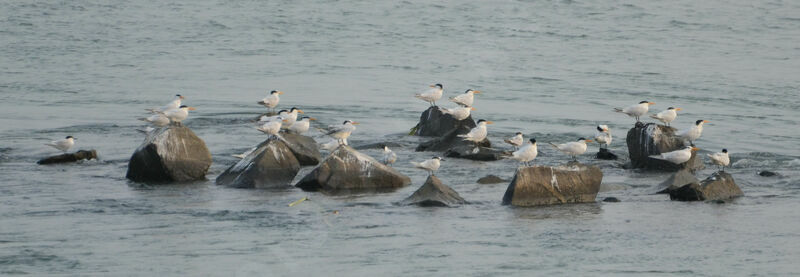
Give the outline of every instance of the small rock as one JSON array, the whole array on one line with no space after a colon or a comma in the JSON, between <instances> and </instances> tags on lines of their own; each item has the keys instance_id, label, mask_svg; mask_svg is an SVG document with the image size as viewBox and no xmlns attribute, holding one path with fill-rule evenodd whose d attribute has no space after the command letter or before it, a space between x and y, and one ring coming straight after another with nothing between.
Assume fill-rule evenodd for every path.
<instances>
[{"instance_id":1,"label":"small rock","mask_svg":"<svg viewBox=\"0 0 800 277\"><path fill-rule=\"evenodd\" d=\"M503 179L495 175L488 175L486 176L481 178L476 181L479 184L492 184L499 183L508 182L508 180Z\"/></svg>"},{"instance_id":2,"label":"small rock","mask_svg":"<svg viewBox=\"0 0 800 277\"><path fill-rule=\"evenodd\" d=\"M467 203L456 191L445 185L435 176L429 176L424 184L410 196L401 202L401 204L408 205L415 205L427 207L433 206L442 207L452 206Z\"/></svg>"},{"instance_id":3,"label":"small rock","mask_svg":"<svg viewBox=\"0 0 800 277\"><path fill-rule=\"evenodd\" d=\"M465 140L457 135L469 133L470 129L463 127L452 130L441 137L437 138L421 143L416 149L417 152L428 151L434 152L445 151L458 147L462 147L472 149L476 147L476 146L490 148L491 144L488 139L486 139L480 143L476 143Z\"/></svg>"},{"instance_id":4,"label":"small rock","mask_svg":"<svg viewBox=\"0 0 800 277\"><path fill-rule=\"evenodd\" d=\"M660 193L667 194L671 191L692 183L699 183L699 181L691 171L687 169L683 169L671 175L669 178L658 185L656 187L651 193Z\"/></svg>"},{"instance_id":5,"label":"small rock","mask_svg":"<svg viewBox=\"0 0 800 277\"><path fill-rule=\"evenodd\" d=\"M67 153L59 155L48 157L40 160L36 163L42 165L46 164L63 163L75 162L81 160L87 160L96 159L97 155L96 150L92 149L93 150L80 150L74 153Z\"/></svg>"},{"instance_id":6,"label":"small rock","mask_svg":"<svg viewBox=\"0 0 800 277\"><path fill-rule=\"evenodd\" d=\"M614 197L607 197L602 200L604 202L613 202L611 203L621 202L618 198Z\"/></svg>"},{"instance_id":7,"label":"small rock","mask_svg":"<svg viewBox=\"0 0 800 277\"><path fill-rule=\"evenodd\" d=\"M144 142L136 149L129 162L126 177L136 182L181 182L205 179L206 173L212 162L211 155L203 140L198 137L188 127L177 125L173 125L154 130L146 137Z\"/></svg>"},{"instance_id":8,"label":"small rock","mask_svg":"<svg viewBox=\"0 0 800 277\"><path fill-rule=\"evenodd\" d=\"M476 126L476 124L471 116L463 120L457 120L448 114L444 114L439 110L437 106L434 106L429 108L421 114L419 123L411 130L414 130L413 135L420 136L427 136L440 137L455 129L464 128L468 130Z\"/></svg>"},{"instance_id":9,"label":"small rock","mask_svg":"<svg viewBox=\"0 0 800 277\"><path fill-rule=\"evenodd\" d=\"M411 184L410 178L402 174L391 167L385 165L370 156L361 153L349 146L342 145L335 150L307 175L298 182L296 186L306 191L322 191L328 193L341 193L370 191L379 192L388 191Z\"/></svg>"},{"instance_id":10,"label":"small rock","mask_svg":"<svg viewBox=\"0 0 800 277\"><path fill-rule=\"evenodd\" d=\"M767 171L766 170L758 172L758 175L764 177L770 177L777 176L778 174L774 172L770 171Z\"/></svg>"},{"instance_id":11,"label":"small rock","mask_svg":"<svg viewBox=\"0 0 800 277\"><path fill-rule=\"evenodd\" d=\"M603 174L600 169L595 166L587 166L574 161L565 165L553 167L547 166L535 166L519 168L508 187L502 200L503 205L526 206L533 206L571 203L594 203L602 181Z\"/></svg>"},{"instance_id":12,"label":"small rock","mask_svg":"<svg viewBox=\"0 0 800 277\"><path fill-rule=\"evenodd\" d=\"M220 174L216 179L216 184L221 185L238 188L267 188L290 187L292 181L300 169L300 164L298 160L291 150L287 143L283 140L272 137L257 145L256 149Z\"/></svg>"},{"instance_id":13,"label":"small rock","mask_svg":"<svg viewBox=\"0 0 800 277\"><path fill-rule=\"evenodd\" d=\"M716 172L706 179L698 183L689 184L669 192L671 200L684 201L712 201L729 199L741 196L743 196L743 192L741 190L736 184L732 176L725 172Z\"/></svg>"},{"instance_id":14,"label":"small rock","mask_svg":"<svg viewBox=\"0 0 800 277\"><path fill-rule=\"evenodd\" d=\"M605 148L600 148L598 152L595 157L595 158L599 159L608 160L614 160L618 159L618 156L607 149Z\"/></svg>"},{"instance_id":15,"label":"small rock","mask_svg":"<svg viewBox=\"0 0 800 277\"><path fill-rule=\"evenodd\" d=\"M383 149L384 146L388 146L390 148L397 148L402 147L402 145L398 143L392 142L379 142L377 143L372 143L355 146L353 148L357 150L376 149Z\"/></svg>"}]
</instances>

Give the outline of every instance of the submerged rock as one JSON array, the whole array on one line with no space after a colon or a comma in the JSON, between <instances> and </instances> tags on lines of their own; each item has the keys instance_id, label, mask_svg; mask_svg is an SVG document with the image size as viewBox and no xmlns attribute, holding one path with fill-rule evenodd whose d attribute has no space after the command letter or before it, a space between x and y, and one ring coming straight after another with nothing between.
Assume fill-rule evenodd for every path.
<instances>
[{"instance_id":1,"label":"submerged rock","mask_svg":"<svg viewBox=\"0 0 800 277\"><path fill-rule=\"evenodd\" d=\"M377 192L391 190L411 184L411 179L392 168L385 165L373 158L357 151L349 146L342 145L336 149L315 168L298 182L295 186L307 191L339 192L360 191L373 191Z\"/></svg>"},{"instance_id":2,"label":"submerged rock","mask_svg":"<svg viewBox=\"0 0 800 277\"><path fill-rule=\"evenodd\" d=\"M498 149L491 148L491 143L488 138L479 143L465 140L457 135L468 133L471 130L461 127L460 128L452 130L440 138L436 138L422 143L416 148L416 152L427 151L435 152L444 151L443 156L450 157L484 161L492 161L499 160L505 152Z\"/></svg>"},{"instance_id":3,"label":"submerged rock","mask_svg":"<svg viewBox=\"0 0 800 277\"><path fill-rule=\"evenodd\" d=\"M437 106L434 106L429 108L421 114L419 123L413 128L413 135L420 136L433 136L438 137L443 136L454 129L465 128L468 130L476 126L476 124L470 114L470 116L463 120L457 120L450 115L442 113Z\"/></svg>"},{"instance_id":4,"label":"submerged rock","mask_svg":"<svg viewBox=\"0 0 800 277\"><path fill-rule=\"evenodd\" d=\"M676 171L685 168L692 170L700 169L704 168L703 164L701 159L697 157L697 153L693 150L691 159L685 163L677 165L667 161L657 159L649 158L650 155L655 155L681 149L685 147L683 141L675 135L676 129L671 127L650 123L647 124L637 123L635 127L629 130L627 134L626 141L628 147L632 168L640 168L670 171Z\"/></svg>"},{"instance_id":5,"label":"submerged rock","mask_svg":"<svg viewBox=\"0 0 800 277\"><path fill-rule=\"evenodd\" d=\"M67 153L59 155L47 157L36 162L38 164L42 165L47 164L64 163L75 162L81 160L87 160L96 159L97 155L96 150L92 149L93 150L80 150L74 153Z\"/></svg>"},{"instance_id":6,"label":"submerged rock","mask_svg":"<svg viewBox=\"0 0 800 277\"><path fill-rule=\"evenodd\" d=\"M532 206L571 203L585 203L594 202L602 181L603 175L600 169L595 166L588 166L573 161L568 164L554 167L540 166L522 167L518 169L503 198L503 205L526 206Z\"/></svg>"},{"instance_id":7,"label":"submerged rock","mask_svg":"<svg viewBox=\"0 0 800 277\"><path fill-rule=\"evenodd\" d=\"M456 191L445 185L435 176L429 176L424 184L410 196L400 203L406 205L431 206L452 206L467 203Z\"/></svg>"},{"instance_id":8,"label":"submerged rock","mask_svg":"<svg viewBox=\"0 0 800 277\"><path fill-rule=\"evenodd\" d=\"M301 164L296 157L291 148L284 140L278 139L273 137L266 140L258 145L256 149L227 169L216 178L216 184L221 185L238 188L267 188L290 187L292 181L300 169Z\"/></svg>"},{"instance_id":9,"label":"submerged rock","mask_svg":"<svg viewBox=\"0 0 800 277\"><path fill-rule=\"evenodd\" d=\"M145 140L135 151L130 160L126 177L136 182L180 182L204 179L208 169L212 162L211 155L203 140L198 137L188 128L184 126L171 125L152 131Z\"/></svg>"},{"instance_id":10,"label":"submerged rock","mask_svg":"<svg viewBox=\"0 0 800 277\"><path fill-rule=\"evenodd\" d=\"M758 172L758 175L764 177L771 177L779 175L777 173L765 170L763 171Z\"/></svg>"},{"instance_id":11,"label":"submerged rock","mask_svg":"<svg viewBox=\"0 0 800 277\"><path fill-rule=\"evenodd\" d=\"M385 145L391 148L398 148L403 146L399 143L391 142L386 141L388 142L381 142L365 144L364 144L352 147L357 150L376 149L383 149Z\"/></svg>"},{"instance_id":12,"label":"submerged rock","mask_svg":"<svg viewBox=\"0 0 800 277\"><path fill-rule=\"evenodd\" d=\"M736 197L743 196L743 193L734 180L731 175L725 172L715 172L714 174L699 183L688 184L669 192L671 200L686 201L713 201L730 199Z\"/></svg>"},{"instance_id":13,"label":"submerged rock","mask_svg":"<svg viewBox=\"0 0 800 277\"><path fill-rule=\"evenodd\" d=\"M498 176L494 175L488 175L486 176L481 178L476 181L479 184L492 184L499 183L508 182L508 180L503 179Z\"/></svg>"},{"instance_id":14,"label":"submerged rock","mask_svg":"<svg viewBox=\"0 0 800 277\"><path fill-rule=\"evenodd\" d=\"M285 133L281 133L280 135L283 139L284 143L287 145L298 161L301 166L308 166L317 165L322 159L318 144L316 142L313 138L306 136L297 134Z\"/></svg>"},{"instance_id":15,"label":"submerged rock","mask_svg":"<svg viewBox=\"0 0 800 277\"><path fill-rule=\"evenodd\" d=\"M596 152L595 158L599 159L608 160L614 160L618 159L618 156L607 149L605 148L600 148L598 152L597 154Z\"/></svg>"},{"instance_id":16,"label":"submerged rock","mask_svg":"<svg viewBox=\"0 0 800 277\"><path fill-rule=\"evenodd\" d=\"M603 202L607 202L614 203L621 202L618 198L614 197L607 197L602 200Z\"/></svg>"},{"instance_id":17,"label":"submerged rock","mask_svg":"<svg viewBox=\"0 0 800 277\"><path fill-rule=\"evenodd\" d=\"M699 183L699 181L691 171L687 169L682 169L673 174L667 179L658 185L656 187L653 193L669 193L672 191L684 186L685 185L695 183Z\"/></svg>"}]
</instances>

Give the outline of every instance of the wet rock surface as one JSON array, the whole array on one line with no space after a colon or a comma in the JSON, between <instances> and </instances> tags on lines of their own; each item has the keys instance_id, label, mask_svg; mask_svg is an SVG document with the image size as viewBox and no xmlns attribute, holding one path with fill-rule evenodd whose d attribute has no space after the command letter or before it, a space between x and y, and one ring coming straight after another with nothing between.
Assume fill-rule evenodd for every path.
<instances>
[{"instance_id":1,"label":"wet rock surface","mask_svg":"<svg viewBox=\"0 0 800 277\"><path fill-rule=\"evenodd\" d=\"M607 197L602 200L604 202L614 203L621 202L618 198L614 197Z\"/></svg>"},{"instance_id":2,"label":"wet rock surface","mask_svg":"<svg viewBox=\"0 0 800 277\"><path fill-rule=\"evenodd\" d=\"M458 205L468 203L457 192L442 183L440 179L435 176L429 176L424 184L410 196L399 203L406 205L415 205L427 207L435 206L438 207L445 207Z\"/></svg>"},{"instance_id":3,"label":"wet rock surface","mask_svg":"<svg viewBox=\"0 0 800 277\"><path fill-rule=\"evenodd\" d=\"M502 202L504 205L525 206L534 206L571 203L585 203L594 202L602 181L603 175L599 168L574 162L564 165L552 167L548 166L535 166L518 168L517 172L509 185Z\"/></svg>"},{"instance_id":4,"label":"wet rock surface","mask_svg":"<svg viewBox=\"0 0 800 277\"><path fill-rule=\"evenodd\" d=\"M126 177L136 182L181 182L205 179L206 173L212 162L211 155L203 140L198 137L187 127L174 125L153 130L141 145L136 149L129 162Z\"/></svg>"},{"instance_id":5,"label":"wet rock surface","mask_svg":"<svg viewBox=\"0 0 800 277\"><path fill-rule=\"evenodd\" d=\"M779 175L776 173L771 171L767 171L766 170L758 172L758 175L764 177L773 177Z\"/></svg>"},{"instance_id":6,"label":"wet rock surface","mask_svg":"<svg viewBox=\"0 0 800 277\"><path fill-rule=\"evenodd\" d=\"M485 161L493 161L501 159L503 154L507 153L502 150L491 148L491 143L488 138L479 143L468 141L457 135L469 133L470 129L460 128L451 131L439 138L437 138L421 143L415 150L419 152L423 151L440 152L444 152L443 156L448 157Z\"/></svg>"},{"instance_id":7,"label":"wet rock surface","mask_svg":"<svg viewBox=\"0 0 800 277\"><path fill-rule=\"evenodd\" d=\"M352 147L357 150L378 149L383 149L384 146L388 146L390 148L398 148L404 146L402 145L394 142L386 141L387 142L370 143L366 144L362 144Z\"/></svg>"},{"instance_id":8,"label":"wet rock surface","mask_svg":"<svg viewBox=\"0 0 800 277\"><path fill-rule=\"evenodd\" d=\"M691 170L687 169L682 169L673 174L664 181L658 185L653 189L652 193L668 193L681 187L685 185L695 183L699 183L699 181Z\"/></svg>"},{"instance_id":9,"label":"wet rock surface","mask_svg":"<svg viewBox=\"0 0 800 277\"><path fill-rule=\"evenodd\" d=\"M47 164L51 164L66 163L75 162L81 160L89 160L97 158L97 154L96 150L92 149L93 150L80 150L74 153L67 153L59 155L51 156L37 161L37 164L43 165Z\"/></svg>"},{"instance_id":10,"label":"wet rock surface","mask_svg":"<svg viewBox=\"0 0 800 277\"><path fill-rule=\"evenodd\" d=\"M257 145L256 149L235 164L230 167L217 177L216 184L226 186L238 188L267 188L290 187L292 181L300 169L301 165L291 148L283 139L271 138Z\"/></svg>"},{"instance_id":11,"label":"wet rock surface","mask_svg":"<svg viewBox=\"0 0 800 277\"><path fill-rule=\"evenodd\" d=\"M632 167L657 170L670 171L677 171L681 169L686 168L693 170L705 168L704 167L701 159L697 157L697 153L693 152L690 160L685 163L678 165L667 161L649 158L650 155L655 155L681 149L685 147L683 141L675 135L676 129L671 127L660 125L653 123L643 124L640 122L633 128L628 131L626 139L627 144Z\"/></svg>"},{"instance_id":12,"label":"wet rock surface","mask_svg":"<svg viewBox=\"0 0 800 277\"><path fill-rule=\"evenodd\" d=\"M279 135L283 138L283 142L287 145L298 161L301 166L310 166L317 165L322 159L318 144L316 142L313 138L307 136L296 134L286 133L282 133Z\"/></svg>"},{"instance_id":13,"label":"wet rock surface","mask_svg":"<svg viewBox=\"0 0 800 277\"><path fill-rule=\"evenodd\" d=\"M605 148L600 148L598 152L596 153L595 157L596 159L609 160L617 160L618 158L618 156L607 149Z\"/></svg>"},{"instance_id":14,"label":"wet rock surface","mask_svg":"<svg viewBox=\"0 0 800 277\"><path fill-rule=\"evenodd\" d=\"M429 108L421 114L419 122L413 129L413 135L420 136L426 136L439 137L444 135L455 129L465 129L469 130L477 125L476 124L470 114L470 116L463 120L457 120L450 115L442 113L436 106Z\"/></svg>"},{"instance_id":15,"label":"wet rock surface","mask_svg":"<svg viewBox=\"0 0 800 277\"><path fill-rule=\"evenodd\" d=\"M321 191L331 193L341 193L371 191L378 192L390 191L411 184L410 177L404 175L392 168L385 165L373 158L357 151L349 146L342 145L336 149L307 175L298 182L296 186L307 191Z\"/></svg>"},{"instance_id":16,"label":"wet rock surface","mask_svg":"<svg viewBox=\"0 0 800 277\"><path fill-rule=\"evenodd\" d=\"M492 184L508 182L510 180L507 180L495 175L487 175L487 176L479 178L476 182L479 184Z\"/></svg>"},{"instance_id":17,"label":"wet rock surface","mask_svg":"<svg viewBox=\"0 0 800 277\"><path fill-rule=\"evenodd\" d=\"M684 201L718 201L725 200L741 196L743 196L743 193L736 183L731 175L725 172L715 172L714 174L699 183L688 184L669 192L671 200Z\"/></svg>"}]
</instances>

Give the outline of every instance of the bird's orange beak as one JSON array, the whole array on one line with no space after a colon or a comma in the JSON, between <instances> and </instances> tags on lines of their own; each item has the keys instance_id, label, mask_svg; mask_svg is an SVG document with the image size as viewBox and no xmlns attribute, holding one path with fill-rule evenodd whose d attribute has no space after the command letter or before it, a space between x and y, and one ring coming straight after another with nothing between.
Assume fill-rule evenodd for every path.
<instances>
[{"instance_id":1,"label":"bird's orange beak","mask_svg":"<svg viewBox=\"0 0 800 277\"><path fill-rule=\"evenodd\" d=\"M179 96L179 98L183 100L185 97L183 96Z\"/></svg>"},{"instance_id":2,"label":"bird's orange beak","mask_svg":"<svg viewBox=\"0 0 800 277\"><path fill-rule=\"evenodd\" d=\"M352 125L358 125L361 123L357 122L351 122Z\"/></svg>"},{"instance_id":3,"label":"bird's orange beak","mask_svg":"<svg viewBox=\"0 0 800 277\"><path fill-rule=\"evenodd\" d=\"M486 124L493 124L493 122L491 121L486 121Z\"/></svg>"},{"instance_id":4,"label":"bird's orange beak","mask_svg":"<svg viewBox=\"0 0 800 277\"><path fill-rule=\"evenodd\" d=\"M309 116L309 120L316 120L316 118L310 117Z\"/></svg>"},{"instance_id":5,"label":"bird's orange beak","mask_svg":"<svg viewBox=\"0 0 800 277\"><path fill-rule=\"evenodd\" d=\"M434 85L429 85L429 87L433 88L437 86Z\"/></svg>"},{"instance_id":6,"label":"bird's orange beak","mask_svg":"<svg viewBox=\"0 0 800 277\"><path fill-rule=\"evenodd\" d=\"M197 109L194 107L188 107L188 111L189 110L193 111Z\"/></svg>"},{"instance_id":7,"label":"bird's orange beak","mask_svg":"<svg viewBox=\"0 0 800 277\"><path fill-rule=\"evenodd\" d=\"M695 151L701 150L700 149L696 147L692 147L693 148L690 150Z\"/></svg>"},{"instance_id":8,"label":"bird's orange beak","mask_svg":"<svg viewBox=\"0 0 800 277\"><path fill-rule=\"evenodd\" d=\"M703 123L710 123L710 121L706 120L704 120Z\"/></svg>"},{"instance_id":9,"label":"bird's orange beak","mask_svg":"<svg viewBox=\"0 0 800 277\"><path fill-rule=\"evenodd\" d=\"M280 95L284 94L284 92L280 91L278 91L279 96Z\"/></svg>"},{"instance_id":10,"label":"bird's orange beak","mask_svg":"<svg viewBox=\"0 0 800 277\"><path fill-rule=\"evenodd\" d=\"M608 128L604 128L604 131L607 132L610 130Z\"/></svg>"},{"instance_id":11,"label":"bird's orange beak","mask_svg":"<svg viewBox=\"0 0 800 277\"><path fill-rule=\"evenodd\" d=\"M681 108L675 108L676 111L680 111L683 109Z\"/></svg>"},{"instance_id":12,"label":"bird's orange beak","mask_svg":"<svg viewBox=\"0 0 800 277\"><path fill-rule=\"evenodd\" d=\"M477 93L475 94L480 93L481 93L481 91L473 90L473 93Z\"/></svg>"},{"instance_id":13,"label":"bird's orange beak","mask_svg":"<svg viewBox=\"0 0 800 277\"><path fill-rule=\"evenodd\" d=\"M299 109L298 110L297 109L298 113L304 114L304 111L303 111Z\"/></svg>"},{"instance_id":14,"label":"bird's orange beak","mask_svg":"<svg viewBox=\"0 0 800 277\"><path fill-rule=\"evenodd\" d=\"M475 111L477 109L473 107L470 108L471 111Z\"/></svg>"},{"instance_id":15,"label":"bird's orange beak","mask_svg":"<svg viewBox=\"0 0 800 277\"><path fill-rule=\"evenodd\" d=\"M648 105L654 105L657 103L653 102L649 102Z\"/></svg>"},{"instance_id":16,"label":"bird's orange beak","mask_svg":"<svg viewBox=\"0 0 800 277\"><path fill-rule=\"evenodd\" d=\"M290 122L286 119L283 119L282 122L286 123Z\"/></svg>"},{"instance_id":17,"label":"bird's orange beak","mask_svg":"<svg viewBox=\"0 0 800 277\"><path fill-rule=\"evenodd\" d=\"M593 142L593 140L589 139L584 140L587 142Z\"/></svg>"}]
</instances>

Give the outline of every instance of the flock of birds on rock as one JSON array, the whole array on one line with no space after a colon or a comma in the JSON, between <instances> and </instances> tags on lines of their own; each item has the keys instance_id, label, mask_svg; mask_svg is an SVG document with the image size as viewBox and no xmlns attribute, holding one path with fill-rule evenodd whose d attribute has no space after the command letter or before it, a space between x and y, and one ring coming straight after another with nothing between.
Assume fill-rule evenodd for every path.
<instances>
[{"instance_id":1,"label":"flock of birds on rock","mask_svg":"<svg viewBox=\"0 0 800 277\"><path fill-rule=\"evenodd\" d=\"M273 90L258 103L267 108L270 114L259 117L256 129L270 136L278 136L281 131L303 135L310 130L313 117L303 116L298 119L298 114L305 113L296 107L286 110L274 112L280 101L281 91ZM436 103L444 94L443 84L435 84L425 91L413 95L458 120L463 120L469 117L474 108L474 95L481 92L476 90L468 89L463 93L448 99L458 106L451 108L437 107ZM177 94L174 99L163 107L146 110L152 115L138 119L157 127L163 127L171 124L180 125L194 108L182 104L184 96ZM650 158L663 160L678 164L687 162L698 148L694 147L694 142L702 135L703 124L710 122L705 120L697 120L691 128L681 131L676 135L691 144L683 149L650 156ZM514 136L503 140L515 150L503 157L517 161L524 166L530 166L539 153L536 138L525 140L522 132L517 132ZM342 145L348 145L347 140L356 128L357 122L346 120L340 124L318 129L335 140L318 145L329 152ZM588 143L594 141L583 137L575 141L557 144L549 143L557 150L577 160L577 156L586 152ZM477 143L483 141L488 135L487 125L493 122L479 118L475 127L465 134L458 135L461 139ZM655 103L647 101L643 101L625 108L615 108L614 111L625 114L636 119L637 124L642 116L648 115L649 107ZM607 125L597 125L594 140L607 149L613 139ZM670 107L665 110L649 116L668 126L677 118L677 112L680 108ZM440 168L441 157L434 157L421 162L410 162L415 167L426 171L431 175ZM731 162L726 148L720 152L707 155L712 163L722 167L722 171ZM65 138L45 144L66 153L75 143L75 138L70 135ZM396 162L397 156L392 150L384 145L382 162L390 166ZM242 159L256 148L234 156ZM156 129L149 127L138 131L148 133Z\"/></svg>"}]
</instances>

